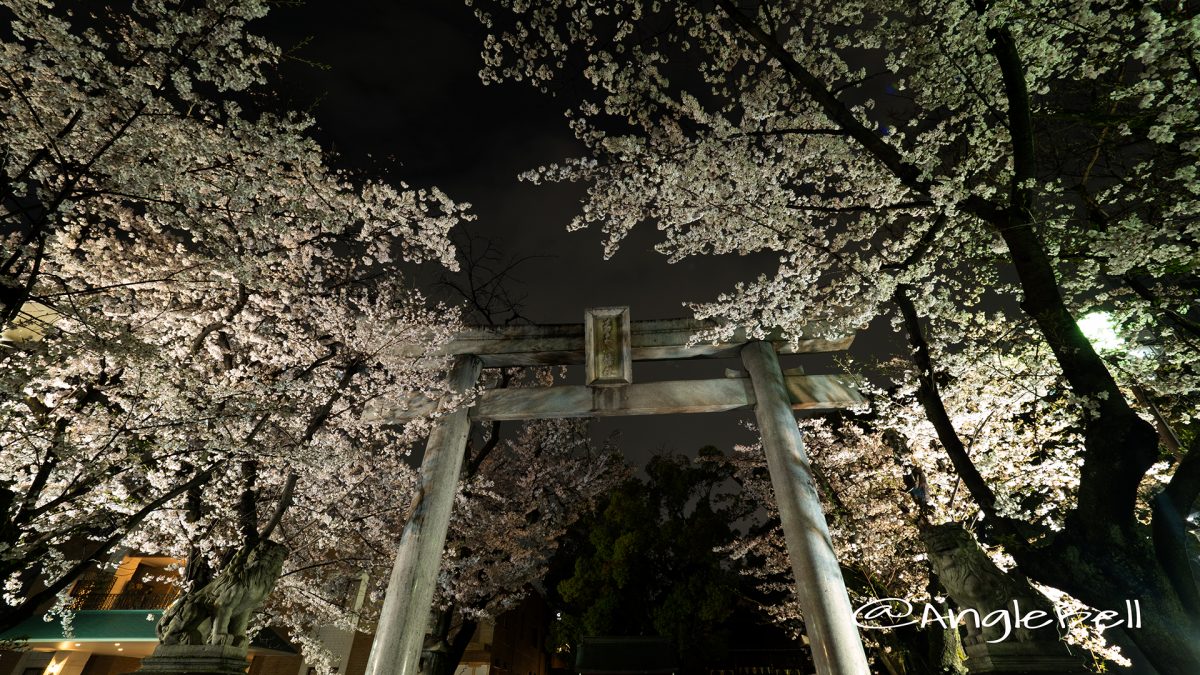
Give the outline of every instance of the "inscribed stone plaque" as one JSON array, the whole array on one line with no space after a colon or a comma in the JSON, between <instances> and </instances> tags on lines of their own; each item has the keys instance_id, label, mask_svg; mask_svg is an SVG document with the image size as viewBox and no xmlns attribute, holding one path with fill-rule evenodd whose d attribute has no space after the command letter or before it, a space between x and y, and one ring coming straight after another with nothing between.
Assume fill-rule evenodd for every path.
<instances>
[{"instance_id":1,"label":"inscribed stone plaque","mask_svg":"<svg viewBox=\"0 0 1200 675\"><path fill-rule=\"evenodd\" d=\"M585 310L585 351L586 385L591 386L623 386L632 383L631 333L629 307L613 307L609 308L593 308Z\"/></svg>"}]
</instances>

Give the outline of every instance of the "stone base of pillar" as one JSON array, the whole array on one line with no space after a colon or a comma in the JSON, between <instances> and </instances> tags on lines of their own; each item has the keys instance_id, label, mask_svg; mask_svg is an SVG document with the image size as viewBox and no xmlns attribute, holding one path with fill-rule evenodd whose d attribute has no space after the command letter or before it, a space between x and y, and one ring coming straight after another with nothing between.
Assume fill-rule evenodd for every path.
<instances>
[{"instance_id":1,"label":"stone base of pillar","mask_svg":"<svg viewBox=\"0 0 1200 675\"><path fill-rule=\"evenodd\" d=\"M1086 667L1084 659L1078 654L1071 654L1063 644L1058 642L1002 642L990 644L984 643L965 646L967 657L965 664L972 675L985 673L991 675L1020 675L1050 673L1070 675L1093 672Z\"/></svg>"},{"instance_id":2,"label":"stone base of pillar","mask_svg":"<svg viewBox=\"0 0 1200 675\"><path fill-rule=\"evenodd\" d=\"M142 660L140 668L134 675L245 675L248 664L247 649L222 645L158 645L152 655Z\"/></svg>"}]
</instances>

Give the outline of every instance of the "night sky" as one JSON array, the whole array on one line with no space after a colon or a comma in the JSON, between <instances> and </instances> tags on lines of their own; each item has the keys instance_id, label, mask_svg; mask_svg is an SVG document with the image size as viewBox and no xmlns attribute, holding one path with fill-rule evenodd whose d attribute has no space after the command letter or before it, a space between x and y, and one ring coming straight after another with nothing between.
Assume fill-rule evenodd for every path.
<instances>
[{"instance_id":1,"label":"night sky","mask_svg":"<svg viewBox=\"0 0 1200 675\"><path fill-rule=\"evenodd\" d=\"M473 234L490 240L512 257L540 256L521 265L519 295L524 296L524 315L538 323L581 322L586 307L629 305L633 320L687 316L683 302L710 300L739 281L774 271L775 254L691 258L672 265L652 250L660 235L651 224L635 229L612 259L603 260L602 234L594 229L568 233L565 226L578 211L586 186L577 184L532 185L518 180L517 174L543 164L587 153L572 136L562 112L571 102L543 94L523 83L483 86L478 76L483 31L467 7L457 0L430 2L372 2L345 0L279 6L257 27L289 54L275 84L285 106L311 112L319 124L318 140L338 153L341 164L370 176L417 187L437 185L455 200L471 202L478 220L470 225ZM749 411L741 413L615 418L598 422L598 434L621 429L623 450L632 458L644 457L661 446L689 454L708 443L726 450L734 443L755 440L737 421L753 419ZM735 360L684 363L636 363L634 381L720 376L724 368L741 368ZM789 356L785 368L803 363Z\"/></svg>"}]
</instances>

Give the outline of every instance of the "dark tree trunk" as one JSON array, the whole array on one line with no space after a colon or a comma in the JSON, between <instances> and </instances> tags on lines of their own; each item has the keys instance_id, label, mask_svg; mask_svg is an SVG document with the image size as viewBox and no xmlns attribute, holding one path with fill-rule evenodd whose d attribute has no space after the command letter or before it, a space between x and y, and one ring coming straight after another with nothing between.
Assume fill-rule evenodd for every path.
<instances>
[{"instance_id":1,"label":"dark tree trunk","mask_svg":"<svg viewBox=\"0 0 1200 675\"><path fill-rule=\"evenodd\" d=\"M929 668L927 672L939 675L967 675L968 671L964 662L960 636L957 628L943 628L938 625L929 625L923 631L928 640L928 660Z\"/></svg>"},{"instance_id":2,"label":"dark tree trunk","mask_svg":"<svg viewBox=\"0 0 1200 675\"><path fill-rule=\"evenodd\" d=\"M450 675L457 669L478 625L474 620L463 618L458 630L454 630L454 621L457 611L451 606L438 611L434 625L434 630L430 635L423 653L422 675Z\"/></svg>"},{"instance_id":3,"label":"dark tree trunk","mask_svg":"<svg viewBox=\"0 0 1200 675\"><path fill-rule=\"evenodd\" d=\"M447 654L447 663L450 669L443 675L448 675L453 672L461 662L468 645L472 642L478 624L475 620L463 618L461 625L450 644L450 648Z\"/></svg>"},{"instance_id":4,"label":"dark tree trunk","mask_svg":"<svg viewBox=\"0 0 1200 675\"><path fill-rule=\"evenodd\" d=\"M436 611L433 630L427 638L422 654L421 671L423 675L445 675L453 671L448 666L446 657L448 649L447 640L453 615L453 607L448 607Z\"/></svg>"},{"instance_id":5,"label":"dark tree trunk","mask_svg":"<svg viewBox=\"0 0 1200 675\"><path fill-rule=\"evenodd\" d=\"M1161 675L1195 675L1200 672L1200 622L1184 608L1170 581L1158 565L1148 542L1143 540L1115 546L1092 546L1072 542L1053 546L1049 549L1017 558L1023 570L1034 579L1060 589L1097 609L1114 611L1124 617L1126 600L1139 600L1142 625L1125 631L1129 639Z\"/></svg>"}]
</instances>

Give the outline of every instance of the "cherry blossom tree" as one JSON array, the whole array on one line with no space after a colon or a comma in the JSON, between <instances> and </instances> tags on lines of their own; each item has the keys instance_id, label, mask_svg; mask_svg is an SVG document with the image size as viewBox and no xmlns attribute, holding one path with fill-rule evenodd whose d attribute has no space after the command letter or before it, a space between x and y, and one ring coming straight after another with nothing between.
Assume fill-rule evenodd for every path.
<instances>
[{"instance_id":1,"label":"cherry blossom tree","mask_svg":"<svg viewBox=\"0 0 1200 675\"><path fill-rule=\"evenodd\" d=\"M862 608L883 598L899 598L917 608L916 619L927 604L946 612L948 598L930 564L923 536L934 522L957 521L974 522L978 513L916 404L896 389L881 407L907 405L907 412L882 415L876 413L801 421L801 426L832 536L854 605ZM954 422L971 435L979 456L987 461L979 467L989 482L1005 486L1013 501L1006 509L1055 517L1044 509L1046 492L1071 488L1054 467L1063 452L1052 429L1044 428L1042 458L1005 442L1011 420L987 420L976 411L1010 411L1013 418L1037 415L1014 401L981 402L957 398L957 387L946 398L954 403ZM789 561L761 447L757 444L734 449L738 483L768 515L765 527L758 527L726 549L736 559L753 561L742 568L763 596L784 600L763 604L762 610L776 622L798 635L803 631L803 617L795 600ZM967 672L961 658L958 632L933 621L922 626L863 631L871 659L888 672ZM1082 621L1072 622L1062 630L1064 640L1099 665L1106 661L1129 666L1129 660L1112 638ZM989 551L1000 569L1012 569L1013 561L999 546ZM1077 600L1050 591L1063 611L1084 607ZM892 424L903 417L912 421L911 427L878 430L877 424ZM1044 471L1052 474L1044 480L1034 478ZM968 385L961 393L976 392Z\"/></svg>"},{"instance_id":2,"label":"cherry blossom tree","mask_svg":"<svg viewBox=\"0 0 1200 675\"><path fill-rule=\"evenodd\" d=\"M443 640L447 649L443 673L454 671L480 620L492 620L520 603L542 580L569 527L590 511L600 499L629 476L629 469L611 442L599 446L593 441L590 420L552 419L525 422L510 438L500 440L489 450L490 437L474 455L464 473L439 580L437 603L446 626L434 634L434 641Z\"/></svg>"},{"instance_id":3,"label":"cherry blossom tree","mask_svg":"<svg viewBox=\"0 0 1200 675\"><path fill-rule=\"evenodd\" d=\"M446 666L452 672L479 620L490 619L517 605L533 585L541 580L564 532L602 495L629 473L611 447L594 447L588 423L580 420L545 420L522 425L514 437L475 449L461 481L440 577L436 612L441 626L433 633L434 642L444 641ZM340 460L326 477L297 483L293 501L274 536L290 550L285 570L258 623L286 627L308 661L326 673L333 665L327 648L314 637L317 628L329 626L360 630L373 619L381 603L394 553L417 492L417 473L406 454L393 444L351 464ZM201 540L219 552L242 544L227 515L219 524L229 534L223 548L212 545L212 534ZM280 475L271 483L277 487L284 479ZM361 591L364 602L353 602ZM169 511L159 516L171 520Z\"/></svg>"},{"instance_id":4,"label":"cherry blossom tree","mask_svg":"<svg viewBox=\"0 0 1200 675\"><path fill-rule=\"evenodd\" d=\"M431 350L456 327L455 311L429 303L404 282L411 263L455 264L447 232L467 211L436 189L399 188L334 171L308 132L312 122L300 115L242 108L264 92L265 72L279 52L245 27L266 12L266 3L237 0L207 3L133 2L127 13L86 16L44 2L4 2L11 37L0 43L0 127L6 140L0 184L0 306L5 330L0 407L0 576L5 583L3 628L26 618L119 543L187 556L192 585L218 571L232 551L309 524L336 520L362 493L367 465L396 468L405 444L423 425L381 430L358 420L367 400L439 390L440 360L400 355L397 344L421 339ZM306 543L314 551L336 540Z\"/></svg>"},{"instance_id":5,"label":"cherry blossom tree","mask_svg":"<svg viewBox=\"0 0 1200 675\"><path fill-rule=\"evenodd\" d=\"M417 499L417 476L405 442L424 426L388 433L367 423L355 424L362 435L326 419L329 429L354 440L351 448L332 445L317 434L305 447L288 447L285 458L264 454L262 444L254 456L254 483L248 482L245 467L224 473L229 487L199 496L176 509L160 509L129 543L189 559L184 578L176 580L187 589L201 584L227 566L231 553L265 540L269 534L290 551L285 569L257 623L261 626L272 625L288 628L308 662L327 673L334 664L325 645L315 638L316 630L330 625L353 630L372 620L381 602L399 538ZM563 533L597 498L628 473L611 447L594 448L588 423L577 420L548 420L524 424L514 438L493 442L489 437L468 459L455 508L450 539L439 582L439 603L445 616L460 616L459 632L450 636L469 639L479 618L493 618L516 604L543 575ZM273 514L252 512L261 503L273 504ZM353 602L360 592L365 601Z\"/></svg>"},{"instance_id":6,"label":"cherry blossom tree","mask_svg":"<svg viewBox=\"0 0 1200 675\"><path fill-rule=\"evenodd\" d=\"M427 663L430 672L452 672L479 620L493 618L516 605L543 576L565 530L603 494L627 475L627 468L610 443L596 446L587 420L540 420L514 426L495 422L480 427L468 448L439 582L433 642L446 648L432 652L445 658ZM315 637L317 629L328 625L357 630L374 619L381 602L399 537L415 507L417 472L402 443L425 430L423 419L404 430L380 430L367 426L352 447L314 453L322 470L295 485L294 504L281 519L275 536L289 548L289 562L258 622L286 627L298 642L307 661L325 673L334 666L327 648ZM509 273L522 261L505 258L492 243L470 236L463 228L454 234L459 265L453 276L444 276L442 284L461 305L466 320L492 326L523 321ZM485 370L480 388L550 386L556 374L547 368ZM245 522L239 508L251 498L243 492L236 505L227 497L222 518L209 518L226 537L223 546L213 546L212 527L199 538L214 552L228 551L247 539L229 524ZM276 466L273 479L258 488L259 500L275 500L287 487L288 475ZM396 336L396 340L409 345L430 339L426 321L402 322L425 332ZM362 316L363 324L376 324L374 317Z\"/></svg>"},{"instance_id":7,"label":"cherry blossom tree","mask_svg":"<svg viewBox=\"0 0 1200 675\"><path fill-rule=\"evenodd\" d=\"M926 497L923 475L906 461L907 452L898 453L876 433L869 433L853 420L805 420L801 425L830 530L854 606L860 607L884 598L901 598L916 606L937 601L937 581L928 564L918 530L928 522L930 504ZM761 444L735 447L732 459L736 482L766 518L725 549L734 560L745 561L739 568L754 587L761 612L796 636L804 633L803 616L796 601L791 567ZM880 672L965 673L957 631L936 625L861 631L871 659ZM892 442L903 444L903 438L893 435Z\"/></svg>"},{"instance_id":8,"label":"cherry blossom tree","mask_svg":"<svg viewBox=\"0 0 1200 675\"><path fill-rule=\"evenodd\" d=\"M796 336L809 325L840 334L890 312L914 349L903 382L967 496L981 536L1010 554L1024 575L1104 610L1138 597L1146 611L1144 626L1129 636L1160 673L1191 673L1200 668L1200 597L1188 563L1186 528L1200 492L1200 445L1194 432L1198 194L1197 15L1189 4L942 2L878 6L863 2L610 2L475 0L476 13L491 33L484 43L484 80L525 79L545 89L584 91L568 113L573 130L593 154L529 173L530 179L589 181L588 200L571 227L601 226L609 236L608 255L634 225L653 221L665 235L659 250L671 257L773 251L781 256L777 274L748 281L713 301L694 304L695 313L761 334L772 327ZM978 411L977 425L1011 424L990 450L1022 454L1027 465L1054 442L1056 461L1038 468L1042 497L1022 507L1011 486L985 473L989 457L958 425L944 391L955 381L988 388L962 394L982 403L1011 400L1030 390L1031 366L1048 377L1033 409L1062 419L1042 430L992 409ZM1097 351L1076 322L1096 310L1108 311L1130 347L1120 354ZM1017 378L987 381L1001 360L1013 365Z\"/></svg>"},{"instance_id":9,"label":"cherry blossom tree","mask_svg":"<svg viewBox=\"0 0 1200 675\"><path fill-rule=\"evenodd\" d=\"M526 422L512 439L501 441L495 452L473 458L479 467L466 478L461 489L439 584L442 600L461 608L462 613L479 618L492 618L515 606L527 594L528 585L541 580L565 530L591 508L599 498L627 476L628 468L612 446L595 447L588 420L551 419Z\"/></svg>"}]
</instances>

